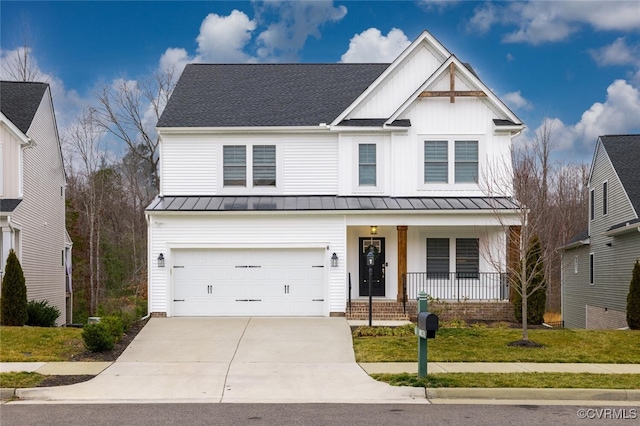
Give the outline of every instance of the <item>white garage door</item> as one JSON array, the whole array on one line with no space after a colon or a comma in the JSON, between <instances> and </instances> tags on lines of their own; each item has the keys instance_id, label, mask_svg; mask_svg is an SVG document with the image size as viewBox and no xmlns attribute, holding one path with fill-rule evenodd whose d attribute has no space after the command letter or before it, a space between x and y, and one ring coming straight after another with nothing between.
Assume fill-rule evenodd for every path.
<instances>
[{"instance_id":1,"label":"white garage door","mask_svg":"<svg viewBox=\"0 0 640 426\"><path fill-rule=\"evenodd\" d=\"M173 282L173 316L322 316L324 312L325 286L325 252L321 249L224 249L208 250L173 250L172 274Z\"/></svg>"}]
</instances>

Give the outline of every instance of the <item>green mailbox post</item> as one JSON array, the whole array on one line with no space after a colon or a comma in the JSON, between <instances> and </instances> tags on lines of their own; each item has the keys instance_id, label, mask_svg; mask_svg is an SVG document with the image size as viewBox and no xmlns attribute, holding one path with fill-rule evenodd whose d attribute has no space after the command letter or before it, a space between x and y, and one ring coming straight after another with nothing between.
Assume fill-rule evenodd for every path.
<instances>
[{"instance_id":1,"label":"green mailbox post","mask_svg":"<svg viewBox=\"0 0 640 426\"><path fill-rule=\"evenodd\" d=\"M417 325L415 329L415 333L418 338L418 375L420 379L427 375L427 358L428 346L427 339L431 338L435 338L435 334L439 327L438 317L434 314L427 311L427 294L424 292L420 292L418 298L418 306Z\"/></svg>"}]
</instances>

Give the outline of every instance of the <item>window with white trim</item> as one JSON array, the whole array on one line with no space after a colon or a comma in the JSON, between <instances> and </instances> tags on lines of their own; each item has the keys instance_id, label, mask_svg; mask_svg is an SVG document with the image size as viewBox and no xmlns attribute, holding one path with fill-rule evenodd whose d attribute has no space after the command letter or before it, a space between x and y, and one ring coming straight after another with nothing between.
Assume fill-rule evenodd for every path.
<instances>
[{"instance_id":1,"label":"window with white trim","mask_svg":"<svg viewBox=\"0 0 640 426\"><path fill-rule=\"evenodd\" d=\"M478 141L455 141L455 183L478 183Z\"/></svg>"},{"instance_id":2,"label":"window with white trim","mask_svg":"<svg viewBox=\"0 0 640 426\"><path fill-rule=\"evenodd\" d=\"M253 186L276 186L276 158L275 145L253 145Z\"/></svg>"},{"instance_id":3,"label":"window with white trim","mask_svg":"<svg viewBox=\"0 0 640 426\"><path fill-rule=\"evenodd\" d=\"M359 167L358 176L359 186L377 186L376 168L377 166L376 151L376 144L359 144L358 149L359 147Z\"/></svg>"},{"instance_id":4,"label":"window with white trim","mask_svg":"<svg viewBox=\"0 0 640 426\"><path fill-rule=\"evenodd\" d=\"M224 186L246 186L246 146L242 145L232 145L226 146L223 146L223 176Z\"/></svg>"},{"instance_id":5,"label":"window with white trim","mask_svg":"<svg viewBox=\"0 0 640 426\"><path fill-rule=\"evenodd\" d=\"M448 183L448 141L424 141L424 183Z\"/></svg>"},{"instance_id":6,"label":"window with white trim","mask_svg":"<svg viewBox=\"0 0 640 426\"><path fill-rule=\"evenodd\" d=\"M456 272L457 278L479 278L479 238L456 238Z\"/></svg>"},{"instance_id":7,"label":"window with white trim","mask_svg":"<svg viewBox=\"0 0 640 426\"><path fill-rule=\"evenodd\" d=\"M427 270L426 270L428 278L442 278L449 279L450 268L449 239L447 238L427 238L426 244L427 244L426 250L427 254Z\"/></svg>"},{"instance_id":8,"label":"window with white trim","mask_svg":"<svg viewBox=\"0 0 640 426\"><path fill-rule=\"evenodd\" d=\"M602 212L603 216L607 215L608 213L608 181L604 181L602 185L602 193L603 191L602 198Z\"/></svg>"},{"instance_id":9,"label":"window with white trim","mask_svg":"<svg viewBox=\"0 0 640 426\"><path fill-rule=\"evenodd\" d=\"M595 254L591 253L589 255L589 262L590 266L589 273L589 281L590 285L593 285L594 283L594 255Z\"/></svg>"},{"instance_id":10,"label":"window with white trim","mask_svg":"<svg viewBox=\"0 0 640 426\"><path fill-rule=\"evenodd\" d=\"M595 218L595 189L591 189L590 192L590 220L594 220Z\"/></svg>"},{"instance_id":11,"label":"window with white trim","mask_svg":"<svg viewBox=\"0 0 640 426\"><path fill-rule=\"evenodd\" d=\"M578 269L579 259L577 255L575 255L574 258L574 274L576 274L578 273Z\"/></svg>"}]
</instances>

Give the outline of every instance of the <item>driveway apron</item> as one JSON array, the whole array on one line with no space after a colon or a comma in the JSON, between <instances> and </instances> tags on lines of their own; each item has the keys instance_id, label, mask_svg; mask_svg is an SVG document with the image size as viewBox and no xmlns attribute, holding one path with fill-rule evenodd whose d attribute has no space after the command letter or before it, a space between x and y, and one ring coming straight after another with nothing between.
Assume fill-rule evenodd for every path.
<instances>
[{"instance_id":1,"label":"driveway apron","mask_svg":"<svg viewBox=\"0 0 640 426\"><path fill-rule=\"evenodd\" d=\"M118 401L123 402L253 402L257 403L322 402L386 403L391 402L426 403L423 389L394 387L372 380L355 362L349 326L344 318L152 318L114 364L90 381L69 386L18 390L20 400L32 400L94 402Z\"/></svg>"}]
</instances>

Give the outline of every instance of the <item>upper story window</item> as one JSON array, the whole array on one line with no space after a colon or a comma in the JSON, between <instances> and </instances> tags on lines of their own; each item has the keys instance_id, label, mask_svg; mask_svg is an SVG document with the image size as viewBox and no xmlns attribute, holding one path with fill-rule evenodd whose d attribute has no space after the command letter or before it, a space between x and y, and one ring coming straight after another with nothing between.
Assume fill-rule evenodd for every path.
<instances>
[{"instance_id":1,"label":"upper story window","mask_svg":"<svg viewBox=\"0 0 640 426\"><path fill-rule=\"evenodd\" d=\"M450 270L449 253L449 238L427 238L426 244L427 262L427 277L432 278L444 278L448 279Z\"/></svg>"},{"instance_id":2,"label":"upper story window","mask_svg":"<svg viewBox=\"0 0 640 426\"><path fill-rule=\"evenodd\" d=\"M253 186L276 186L276 160L275 145L253 145Z\"/></svg>"},{"instance_id":3,"label":"upper story window","mask_svg":"<svg viewBox=\"0 0 640 426\"><path fill-rule=\"evenodd\" d=\"M478 141L455 141L455 183L478 183Z\"/></svg>"},{"instance_id":4,"label":"upper story window","mask_svg":"<svg viewBox=\"0 0 640 426\"><path fill-rule=\"evenodd\" d=\"M594 220L595 218L595 191L596 190L592 189L590 191L590 220Z\"/></svg>"},{"instance_id":5,"label":"upper story window","mask_svg":"<svg viewBox=\"0 0 640 426\"><path fill-rule=\"evenodd\" d=\"M602 210L603 208L602 212L603 216L608 214L608 183L606 180L604 183L603 181L602 192Z\"/></svg>"},{"instance_id":6,"label":"upper story window","mask_svg":"<svg viewBox=\"0 0 640 426\"><path fill-rule=\"evenodd\" d=\"M456 270L458 278L478 278L479 274L479 238L458 238L456 241Z\"/></svg>"},{"instance_id":7,"label":"upper story window","mask_svg":"<svg viewBox=\"0 0 640 426\"><path fill-rule=\"evenodd\" d=\"M223 146L223 174L224 186L246 186L246 146L242 145Z\"/></svg>"},{"instance_id":8,"label":"upper story window","mask_svg":"<svg viewBox=\"0 0 640 426\"><path fill-rule=\"evenodd\" d=\"M376 171L376 144L359 144L359 186L377 186Z\"/></svg>"},{"instance_id":9,"label":"upper story window","mask_svg":"<svg viewBox=\"0 0 640 426\"><path fill-rule=\"evenodd\" d=\"M424 183L448 183L448 145L447 141L424 141Z\"/></svg>"},{"instance_id":10,"label":"upper story window","mask_svg":"<svg viewBox=\"0 0 640 426\"><path fill-rule=\"evenodd\" d=\"M594 255L595 254L591 253L589 255L589 282L592 286L595 283L594 278Z\"/></svg>"}]
</instances>

